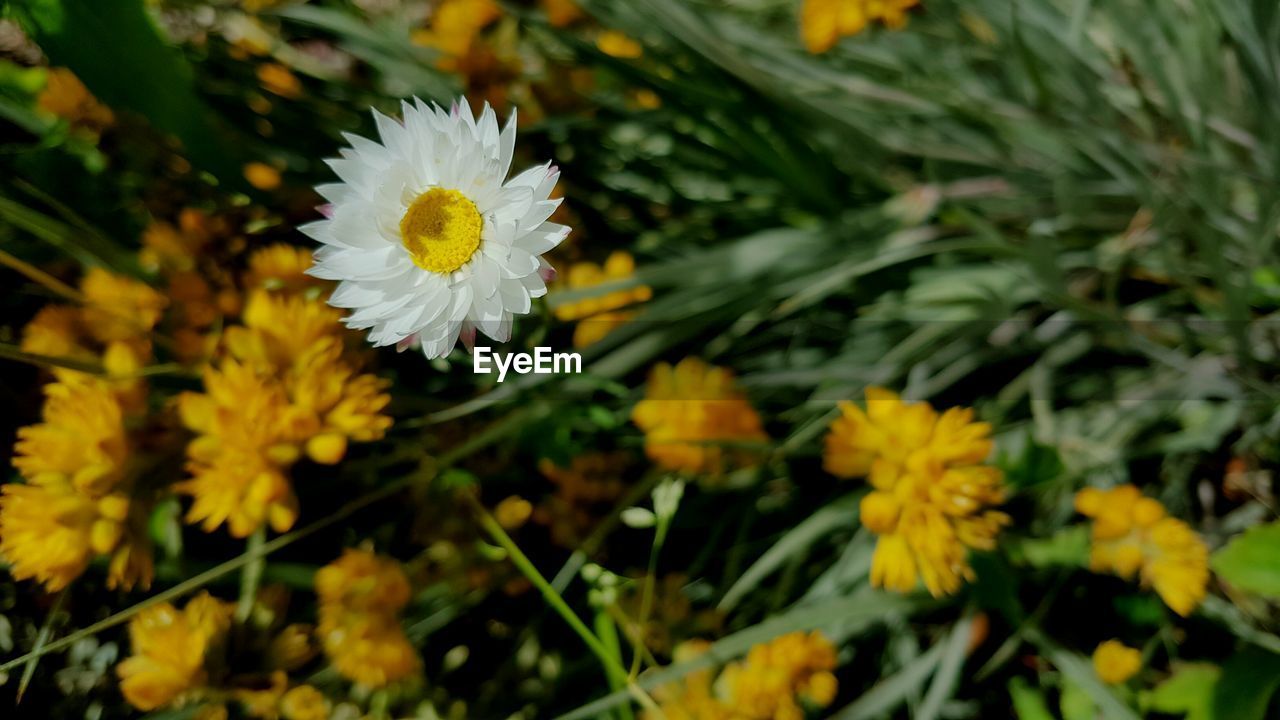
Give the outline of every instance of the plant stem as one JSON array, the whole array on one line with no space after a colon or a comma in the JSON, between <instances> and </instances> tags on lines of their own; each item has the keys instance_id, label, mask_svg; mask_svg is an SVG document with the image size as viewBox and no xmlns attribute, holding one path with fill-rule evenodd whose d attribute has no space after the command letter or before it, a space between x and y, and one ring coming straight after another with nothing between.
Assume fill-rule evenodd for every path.
<instances>
[{"instance_id":1,"label":"plant stem","mask_svg":"<svg viewBox=\"0 0 1280 720\"><path fill-rule=\"evenodd\" d=\"M252 612L255 602L265 563L265 555L262 551L266 533L265 526L260 526L247 539L246 550L249 560L242 570L239 600L236 611L236 619L242 623L248 620Z\"/></svg>"},{"instance_id":2,"label":"plant stem","mask_svg":"<svg viewBox=\"0 0 1280 720\"><path fill-rule=\"evenodd\" d=\"M631 695L645 708L661 716L661 711L651 697L629 677L626 669L611 655L603 644L567 604L563 598L542 575L496 520L471 492L464 491L460 494L472 507L481 525L494 541L506 551L513 564L538 588L544 599L577 634L600 661L608 676L626 685Z\"/></svg>"}]
</instances>

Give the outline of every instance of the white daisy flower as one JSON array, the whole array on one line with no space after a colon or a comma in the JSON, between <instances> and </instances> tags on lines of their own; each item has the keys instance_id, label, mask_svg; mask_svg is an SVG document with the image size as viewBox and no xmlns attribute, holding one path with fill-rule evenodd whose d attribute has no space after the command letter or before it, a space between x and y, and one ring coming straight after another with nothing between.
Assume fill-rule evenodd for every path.
<instances>
[{"instance_id":1,"label":"white daisy flower","mask_svg":"<svg viewBox=\"0 0 1280 720\"><path fill-rule=\"evenodd\" d=\"M429 359L450 354L460 336L470 348L476 329L499 343L509 340L513 316L530 312L532 298L543 296L554 271L541 256L558 245L569 233L568 227L547 221L561 201L548 199L560 173L550 162L508 179L515 141L515 112L500 133L496 114L487 104L477 121L464 98L448 110L416 100L402 103L402 122L373 111L381 142L344 133L351 147L327 162L342 182L316 188L330 204L323 210L327 218L299 228L326 247L316 250L312 276L341 281L328 302L351 311L344 321L348 327L369 330L368 339L375 346L396 345L399 350L418 345Z\"/></svg>"}]
</instances>

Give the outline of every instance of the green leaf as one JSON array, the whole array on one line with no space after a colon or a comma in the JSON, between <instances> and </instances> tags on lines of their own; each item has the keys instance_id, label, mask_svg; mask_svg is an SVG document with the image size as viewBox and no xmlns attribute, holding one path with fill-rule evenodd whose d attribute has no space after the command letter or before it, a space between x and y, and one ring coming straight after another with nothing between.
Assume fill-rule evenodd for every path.
<instances>
[{"instance_id":1,"label":"green leaf","mask_svg":"<svg viewBox=\"0 0 1280 720\"><path fill-rule=\"evenodd\" d=\"M841 527L850 527L856 524L858 515L857 505L862 495L858 493L846 496L822 508L788 532L739 577L727 591L717 607L722 611L729 611L748 593L757 587L761 581L782 566L790 558L807 550L814 542Z\"/></svg>"},{"instance_id":2,"label":"green leaf","mask_svg":"<svg viewBox=\"0 0 1280 720\"><path fill-rule=\"evenodd\" d=\"M944 646L944 652L936 674L915 716L919 720L934 720L940 716L945 701L951 698L958 684L972 632L973 620L971 615L967 615L954 626Z\"/></svg>"},{"instance_id":3,"label":"green leaf","mask_svg":"<svg viewBox=\"0 0 1280 720\"><path fill-rule=\"evenodd\" d=\"M1014 712L1018 720L1056 720L1049 709L1044 693L1038 688L1032 687L1023 677L1015 677L1009 681L1008 689Z\"/></svg>"},{"instance_id":4,"label":"green leaf","mask_svg":"<svg viewBox=\"0 0 1280 720\"><path fill-rule=\"evenodd\" d=\"M1083 525L1075 525L1058 531L1048 538L1029 538L1010 545L1010 553L1016 564L1025 563L1037 568L1053 566L1083 567L1088 564L1089 548L1089 529Z\"/></svg>"},{"instance_id":5,"label":"green leaf","mask_svg":"<svg viewBox=\"0 0 1280 720\"><path fill-rule=\"evenodd\" d=\"M1214 665L1197 663L1180 665L1173 675L1149 692L1143 693L1140 703L1145 711L1175 714L1186 713L1186 720L1214 720L1212 707L1215 688L1220 676L1220 669Z\"/></svg>"},{"instance_id":6,"label":"green leaf","mask_svg":"<svg viewBox=\"0 0 1280 720\"><path fill-rule=\"evenodd\" d=\"M1267 713L1272 697L1280 683L1280 655L1254 648L1250 648L1233 656L1222 667L1221 675L1213 690L1212 707L1212 720L1262 720L1276 717Z\"/></svg>"},{"instance_id":7,"label":"green leaf","mask_svg":"<svg viewBox=\"0 0 1280 720\"><path fill-rule=\"evenodd\" d=\"M937 643L927 651L911 660L897 672L879 682L853 702L832 716L835 720L866 720L883 716L893 711L919 690L930 676L934 674L943 658L946 643Z\"/></svg>"},{"instance_id":8,"label":"green leaf","mask_svg":"<svg viewBox=\"0 0 1280 720\"><path fill-rule=\"evenodd\" d=\"M1024 488L1052 480L1060 475L1064 469L1064 465L1056 448L1035 442L1029 435L1022 446L1022 452L1016 457L1001 456L996 463L1004 470L1007 483L1013 487Z\"/></svg>"},{"instance_id":9,"label":"green leaf","mask_svg":"<svg viewBox=\"0 0 1280 720\"><path fill-rule=\"evenodd\" d=\"M228 184L240 185L240 163L235 160L237 153L215 135L203 103L195 93L191 68L177 50L165 45L140 0L116 0L107 4L98 0L30 0L15 7L17 16L48 57L51 65L69 67L97 98L113 108L132 110L148 120L155 128L179 137L190 160Z\"/></svg>"},{"instance_id":10,"label":"green leaf","mask_svg":"<svg viewBox=\"0 0 1280 720\"><path fill-rule=\"evenodd\" d=\"M1094 720L1097 716L1097 707L1089 695L1077 685L1068 680L1063 685L1059 700L1059 707L1064 720Z\"/></svg>"},{"instance_id":11,"label":"green leaf","mask_svg":"<svg viewBox=\"0 0 1280 720\"><path fill-rule=\"evenodd\" d=\"M1280 598L1280 522L1251 528L1214 554L1211 563L1214 570L1220 577L1238 588L1274 599Z\"/></svg>"}]
</instances>

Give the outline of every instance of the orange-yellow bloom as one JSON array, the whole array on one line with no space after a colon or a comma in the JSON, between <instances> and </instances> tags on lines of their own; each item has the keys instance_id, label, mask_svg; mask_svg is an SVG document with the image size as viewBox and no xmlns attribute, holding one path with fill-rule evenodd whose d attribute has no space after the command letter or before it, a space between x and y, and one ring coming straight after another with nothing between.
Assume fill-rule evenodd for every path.
<instances>
[{"instance_id":1,"label":"orange-yellow bloom","mask_svg":"<svg viewBox=\"0 0 1280 720\"><path fill-rule=\"evenodd\" d=\"M307 685L300 685L289 690L282 698L280 708L284 720L327 720L330 716L329 702L323 694L313 686Z\"/></svg>"},{"instance_id":2,"label":"orange-yellow bloom","mask_svg":"<svg viewBox=\"0 0 1280 720\"><path fill-rule=\"evenodd\" d=\"M117 667L122 694L131 705L142 711L151 711L179 702L204 687L208 678L206 662L224 644L231 621L233 605L216 599L205 592L189 601L181 612L168 602L144 609L130 622L129 633L133 654Z\"/></svg>"},{"instance_id":3,"label":"orange-yellow bloom","mask_svg":"<svg viewBox=\"0 0 1280 720\"><path fill-rule=\"evenodd\" d=\"M616 30L605 30L599 34L596 40L597 49L609 56L621 59L637 59L643 56L643 46L633 39Z\"/></svg>"},{"instance_id":4,"label":"orange-yellow bloom","mask_svg":"<svg viewBox=\"0 0 1280 720\"><path fill-rule=\"evenodd\" d=\"M51 590L58 590L80 575L95 556L112 555L108 571L108 586L131 588L136 584L149 585L151 574L150 548L139 517L132 516L126 471L129 449L121 403L107 382L79 374L66 380L47 385L42 423L19 429L13 464L28 482L4 484L0 498L0 552L12 565L11 571L16 579L35 579Z\"/></svg>"},{"instance_id":5,"label":"orange-yellow bloom","mask_svg":"<svg viewBox=\"0 0 1280 720\"><path fill-rule=\"evenodd\" d=\"M279 533L288 530L297 518L297 502L284 471L300 456L291 432L294 416L282 387L248 367L228 358L219 369L207 368L204 374L205 394L185 393L178 400L183 424L201 434L188 445L190 479L175 486L178 492L193 495L194 501L187 515L188 522L200 522L207 532L225 524L233 536L245 537L267 522Z\"/></svg>"},{"instance_id":6,"label":"orange-yellow bloom","mask_svg":"<svg viewBox=\"0 0 1280 720\"><path fill-rule=\"evenodd\" d=\"M645 453L659 465L668 469L717 475L735 465L749 465L756 457L749 450L721 445L739 443L762 443L767 441L760 418L734 382L732 373L726 368L710 366L700 359L690 357L673 367L661 362L652 369L647 386L645 398L636 405L631 418L645 432Z\"/></svg>"},{"instance_id":7,"label":"orange-yellow bloom","mask_svg":"<svg viewBox=\"0 0 1280 720\"><path fill-rule=\"evenodd\" d=\"M541 0L540 3L547 16L549 24L555 27L566 27L584 17L584 13L574 0Z\"/></svg>"},{"instance_id":8,"label":"orange-yellow bloom","mask_svg":"<svg viewBox=\"0 0 1280 720\"><path fill-rule=\"evenodd\" d=\"M46 76L46 84L37 99L37 104L40 109L69 121L73 126L82 127L95 133L114 124L114 116L111 110L96 99L74 73L66 68L58 67L48 69Z\"/></svg>"},{"instance_id":9,"label":"orange-yellow bloom","mask_svg":"<svg viewBox=\"0 0 1280 720\"><path fill-rule=\"evenodd\" d=\"M157 291L144 283L95 267L89 269L82 279L80 289L85 299L85 306L83 310L84 326L90 334L100 342L107 343L114 341L134 341L145 338L159 320L167 304L167 299Z\"/></svg>"},{"instance_id":10,"label":"orange-yellow bloom","mask_svg":"<svg viewBox=\"0 0 1280 720\"><path fill-rule=\"evenodd\" d=\"M470 53L473 43L481 31L501 17L501 9L494 0L441 0L431 15L429 28L415 32L413 39L416 44L437 49L442 54L438 65L443 69L455 70L459 61Z\"/></svg>"},{"instance_id":11,"label":"orange-yellow bloom","mask_svg":"<svg viewBox=\"0 0 1280 720\"><path fill-rule=\"evenodd\" d=\"M247 291L259 290L280 291L292 293L302 293L311 288L323 286L325 282L305 274L312 264L312 254L310 250L282 243L278 243L255 250L248 258L248 270L244 278L244 285Z\"/></svg>"},{"instance_id":12,"label":"orange-yellow bloom","mask_svg":"<svg viewBox=\"0 0 1280 720\"><path fill-rule=\"evenodd\" d=\"M990 425L973 421L973 410L953 407L940 415L927 403L904 403L896 394L880 388L868 388L866 411L849 402L840 404L842 415L833 422L825 442L824 469L839 477L867 477L873 489L861 502L861 523L879 536L871 567L871 584L903 592L913 590L920 579L933 596L953 594L972 573L967 557L969 549L992 550L999 530L1010 521L1007 515L992 508L1004 502L1001 471L981 463L991 451Z\"/></svg>"},{"instance_id":13,"label":"orange-yellow bloom","mask_svg":"<svg viewBox=\"0 0 1280 720\"><path fill-rule=\"evenodd\" d=\"M247 182L255 188L264 191L273 191L281 186L282 178L280 171L271 165L260 162L250 162L243 167L243 174Z\"/></svg>"},{"instance_id":14,"label":"orange-yellow bloom","mask_svg":"<svg viewBox=\"0 0 1280 720\"><path fill-rule=\"evenodd\" d=\"M602 339L609 333L629 321L633 315L631 311L622 309L632 304L648 301L652 296L652 289L646 285L636 285L599 296L567 303L555 307L555 317L562 321L579 321L573 336L574 347L580 348L588 346ZM635 265L634 258L624 251L615 251L606 260L603 267L591 262L574 263L566 273L565 289L570 291L579 290L604 284L629 280L634 275Z\"/></svg>"},{"instance_id":15,"label":"orange-yellow bloom","mask_svg":"<svg viewBox=\"0 0 1280 720\"><path fill-rule=\"evenodd\" d=\"M410 590L407 578L396 562L364 550L347 550L339 559L317 572L315 583L319 606L318 634L325 652L339 673L363 686L381 687L416 674L421 666L418 654L405 636L400 625L399 613L408 602Z\"/></svg>"},{"instance_id":16,"label":"orange-yellow bloom","mask_svg":"<svg viewBox=\"0 0 1280 720\"><path fill-rule=\"evenodd\" d=\"M257 68L257 76L262 88L287 99L296 99L302 96L303 92L302 83L290 69L278 63L264 63Z\"/></svg>"},{"instance_id":17,"label":"orange-yellow bloom","mask_svg":"<svg viewBox=\"0 0 1280 720\"><path fill-rule=\"evenodd\" d=\"M834 646L820 633L793 632L752 647L743 661L728 664L715 680L710 669L690 673L681 683L660 688L654 693L663 715L671 720L799 720L805 716L805 708L824 708L833 703L839 684L833 672L837 660ZM676 650L676 662L687 661L706 651L707 643L686 643ZM645 713L646 720L658 717L657 713Z\"/></svg>"},{"instance_id":18,"label":"orange-yellow bloom","mask_svg":"<svg viewBox=\"0 0 1280 720\"><path fill-rule=\"evenodd\" d=\"M121 542L129 512L129 501L126 496L116 493L90 498L72 486L63 474L44 473L25 483L6 483L0 490L0 552L10 564L10 572L16 580L35 579L51 591L60 590L82 573L94 556L112 553ZM121 567L122 585L124 572Z\"/></svg>"},{"instance_id":19,"label":"orange-yellow bloom","mask_svg":"<svg viewBox=\"0 0 1280 720\"><path fill-rule=\"evenodd\" d=\"M906 25L907 11L918 4L920 0L805 0L800 16L801 34L807 50L812 53L823 53L835 45L841 37L856 35L861 32L870 24L878 20L891 29L897 29Z\"/></svg>"},{"instance_id":20,"label":"orange-yellow bloom","mask_svg":"<svg viewBox=\"0 0 1280 720\"><path fill-rule=\"evenodd\" d=\"M1170 608L1182 616L1188 616L1206 596L1209 577L1208 549L1203 540L1183 521L1167 516L1165 508L1156 500L1142 496L1140 490L1132 485L1123 485L1110 490L1087 488L1077 493L1074 503L1078 512L1093 519L1090 565L1094 572L1109 572L1128 580L1137 576L1143 587L1152 587Z\"/></svg>"},{"instance_id":21,"label":"orange-yellow bloom","mask_svg":"<svg viewBox=\"0 0 1280 720\"><path fill-rule=\"evenodd\" d=\"M1092 655L1092 661L1096 674L1105 683L1114 685L1124 683L1141 669L1142 661L1142 655L1139 650L1126 646L1117 640L1112 639L1101 643Z\"/></svg>"},{"instance_id":22,"label":"orange-yellow bloom","mask_svg":"<svg viewBox=\"0 0 1280 720\"><path fill-rule=\"evenodd\" d=\"M85 381L68 383L53 383L45 387L46 399L42 413L42 423L19 429L13 464L25 478L31 479L43 474L54 474L62 477L76 489L91 498L100 497L116 487L122 478L129 449L120 402L103 382Z\"/></svg>"}]
</instances>

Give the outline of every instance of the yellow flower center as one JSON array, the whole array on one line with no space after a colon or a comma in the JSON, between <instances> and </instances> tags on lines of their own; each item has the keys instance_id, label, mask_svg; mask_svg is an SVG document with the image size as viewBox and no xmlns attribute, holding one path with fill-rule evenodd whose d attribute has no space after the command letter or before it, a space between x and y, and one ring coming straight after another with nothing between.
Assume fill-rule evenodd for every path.
<instances>
[{"instance_id":1,"label":"yellow flower center","mask_svg":"<svg viewBox=\"0 0 1280 720\"><path fill-rule=\"evenodd\" d=\"M470 259L480 244L482 225L481 216L475 204L457 190L433 188L416 197L400 222L402 241L414 263L424 270L444 274L457 270Z\"/></svg>"}]
</instances>

